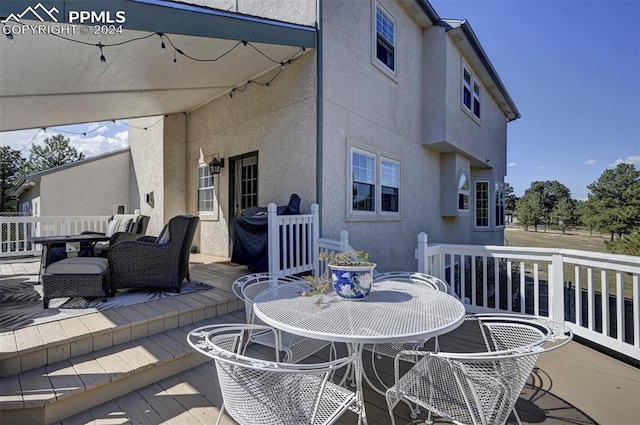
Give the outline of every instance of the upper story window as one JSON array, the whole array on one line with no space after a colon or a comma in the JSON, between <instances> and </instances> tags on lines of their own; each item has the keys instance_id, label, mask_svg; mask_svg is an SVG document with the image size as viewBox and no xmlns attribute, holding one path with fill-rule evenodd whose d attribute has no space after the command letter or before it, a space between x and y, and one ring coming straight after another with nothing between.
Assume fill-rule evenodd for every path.
<instances>
[{"instance_id":1,"label":"upper story window","mask_svg":"<svg viewBox=\"0 0 640 425\"><path fill-rule=\"evenodd\" d=\"M475 228L489 228L489 181L475 181Z\"/></svg>"},{"instance_id":2,"label":"upper story window","mask_svg":"<svg viewBox=\"0 0 640 425\"><path fill-rule=\"evenodd\" d=\"M400 162L369 152L358 149L352 147L351 154L351 187L350 200L352 213L377 215L398 215L399 211L400 183Z\"/></svg>"},{"instance_id":3,"label":"upper story window","mask_svg":"<svg viewBox=\"0 0 640 425\"><path fill-rule=\"evenodd\" d=\"M462 80L462 103L463 107L468 113L472 114L475 118L480 119L481 104L480 100L481 92L481 86L479 81L475 75L473 74L468 66L463 65Z\"/></svg>"},{"instance_id":4,"label":"upper story window","mask_svg":"<svg viewBox=\"0 0 640 425\"><path fill-rule=\"evenodd\" d=\"M375 25L376 31L376 59L394 73L395 71L395 51L396 25L393 19L380 5L376 5Z\"/></svg>"},{"instance_id":5,"label":"upper story window","mask_svg":"<svg viewBox=\"0 0 640 425\"><path fill-rule=\"evenodd\" d=\"M505 202L504 185L501 183L495 183L495 226L500 227L504 226L505 220Z\"/></svg>"},{"instance_id":6,"label":"upper story window","mask_svg":"<svg viewBox=\"0 0 640 425\"><path fill-rule=\"evenodd\" d=\"M398 162L382 158L380 162L381 176L381 212L398 212L399 198L399 164Z\"/></svg>"},{"instance_id":7,"label":"upper story window","mask_svg":"<svg viewBox=\"0 0 640 425\"><path fill-rule=\"evenodd\" d=\"M470 197L469 180L468 175L464 172L460 174L458 185L458 210L463 211L469 211L469 201Z\"/></svg>"},{"instance_id":8,"label":"upper story window","mask_svg":"<svg viewBox=\"0 0 640 425\"><path fill-rule=\"evenodd\" d=\"M359 151L352 151L352 211L375 212L375 188L376 184L375 171L375 156Z\"/></svg>"},{"instance_id":9,"label":"upper story window","mask_svg":"<svg viewBox=\"0 0 640 425\"><path fill-rule=\"evenodd\" d=\"M214 179L210 172L208 164L198 166L198 192L197 196L198 202L198 213L210 213L214 212Z\"/></svg>"}]
</instances>

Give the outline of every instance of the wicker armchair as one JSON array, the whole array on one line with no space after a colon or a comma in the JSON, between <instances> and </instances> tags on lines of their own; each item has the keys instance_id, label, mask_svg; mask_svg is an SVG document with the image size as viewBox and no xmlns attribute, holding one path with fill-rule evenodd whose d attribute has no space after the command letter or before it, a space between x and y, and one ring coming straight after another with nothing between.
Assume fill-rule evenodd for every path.
<instances>
[{"instance_id":1,"label":"wicker armchair","mask_svg":"<svg viewBox=\"0 0 640 425\"><path fill-rule=\"evenodd\" d=\"M150 217L146 215L136 214L117 214L110 217L105 233L90 231L84 231L80 234L93 234L110 236L110 240L105 242L99 242L94 245L95 256L103 257L107 257L109 247L124 238L129 239L135 239L145 235Z\"/></svg>"},{"instance_id":2,"label":"wicker armchair","mask_svg":"<svg viewBox=\"0 0 640 425\"><path fill-rule=\"evenodd\" d=\"M345 371L356 364L357 356L355 352L346 357L322 363L312 364L301 364L283 363L278 360L279 350L275 349L275 361L271 358L261 359L244 355L247 343L246 336L248 332L265 331L275 333L275 329L265 326L224 324L206 326L192 330L187 337L189 344L197 351L214 359L223 401L216 424L218 425L225 410L240 425L250 424L255 425L269 424L278 425L324 425L332 424L349 409L360 412L357 395L349 389L335 384L330 380L337 371Z\"/></svg>"},{"instance_id":3,"label":"wicker armchair","mask_svg":"<svg viewBox=\"0 0 640 425\"><path fill-rule=\"evenodd\" d=\"M514 406L540 354L563 346L572 339L572 330L562 324L543 317L516 315L484 315L469 316L468 320L477 322L486 351L471 353L457 353L409 351L399 353L395 360L395 385L385 393L392 425L394 423L393 408L402 400L415 403L430 412L426 423L431 423L431 415L435 414L457 423L468 424L505 424L512 411L519 424L520 420ZM424 357L403 376L399 378L399 359L404 355Z\"/></svg>"},{"instance_id":4,"label":"wicker armchair","mask_svg":"<svg viewBox=\"0 0 640 425\"><path fill-rule=\"evenodd\" d=\"M120 288L151 288L172 289L180 293L180 285L184 279L190 280L189 271L189 258L191 245L199 220L197 216L181 215L173 218L169 221L157 238L147 236L132 240L122 240L117 242L109 248L108 255L110 265L112 281L112 296Z\"/></svg>"}]
</instances>

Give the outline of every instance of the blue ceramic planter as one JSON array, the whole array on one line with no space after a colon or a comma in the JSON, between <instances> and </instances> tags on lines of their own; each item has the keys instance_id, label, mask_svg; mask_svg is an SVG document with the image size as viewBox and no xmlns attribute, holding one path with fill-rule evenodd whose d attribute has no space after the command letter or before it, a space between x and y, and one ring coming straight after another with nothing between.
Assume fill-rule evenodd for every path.
<instances>
[{"instance_id":1,"label":"blue ceramic planter","mask_svg":"<svg viewBox=\"0 0 640 425\"><path fill-rule=\"evenodd\" d=\"M373 270L377 265L373 264L370 266L341 266L329 265L334 290L337 295L346 299L356 300L365 298L369 293L371 289L373 280Z\"/></svg>"}]
</instances>

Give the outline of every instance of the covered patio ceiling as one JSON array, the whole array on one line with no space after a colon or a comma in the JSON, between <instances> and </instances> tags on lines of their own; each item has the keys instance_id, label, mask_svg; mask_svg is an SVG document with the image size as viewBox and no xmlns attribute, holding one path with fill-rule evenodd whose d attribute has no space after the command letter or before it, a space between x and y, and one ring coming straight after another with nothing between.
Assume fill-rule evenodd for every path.
<instances>
[{"instance_id":1,"label":"covered patio ceiling","mask_svg":"<svg viewBox=\"0 0 640 425\"><path fill-rule=\"evenodd\" d=\"M4 25L14 29L12 33L14 43L0 42L0 131L4 131L188 112L240 86L285 62L315 47L315 28L166 1L136 0L79 2L75 1L40 2L46 7L66 11L75 8L109 12L125 11L126 17L122 33L95 35L93 25L88 25L89 34L83 26L66 22L66 12L61 12L58 22L41 22L28 13L16 23L10 21ZM0 11L3 20L11 14L23 13L26 2L1 2ZM23 24L46 26L44 31L19 30ZM97 43L102 43L106 65L101 60L101 51ZM67 33L58 31L62 27L69 28ZM160 48L164 41L166 53ZM52 34L54 26L59 35Z\"/></svg>"}]
</instances>

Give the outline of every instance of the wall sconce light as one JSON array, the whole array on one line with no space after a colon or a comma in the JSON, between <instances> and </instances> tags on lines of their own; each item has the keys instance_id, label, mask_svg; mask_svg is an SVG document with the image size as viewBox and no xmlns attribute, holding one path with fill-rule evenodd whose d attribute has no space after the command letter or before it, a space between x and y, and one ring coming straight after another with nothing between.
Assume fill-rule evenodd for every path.
<instances>
[{"instance_id":1,"label":"wall sconce light","mask_svg":"<svg viewBox=\"0 0 640 425\"><path fill-rule=\"evenodd\" d=\"M219 158L214 156L208 165L209 165L210 173L211 175L215 175L220 174L221 170L221 168L223 168L225 164L224 158Z\"/></svg>"}]
</instances>

